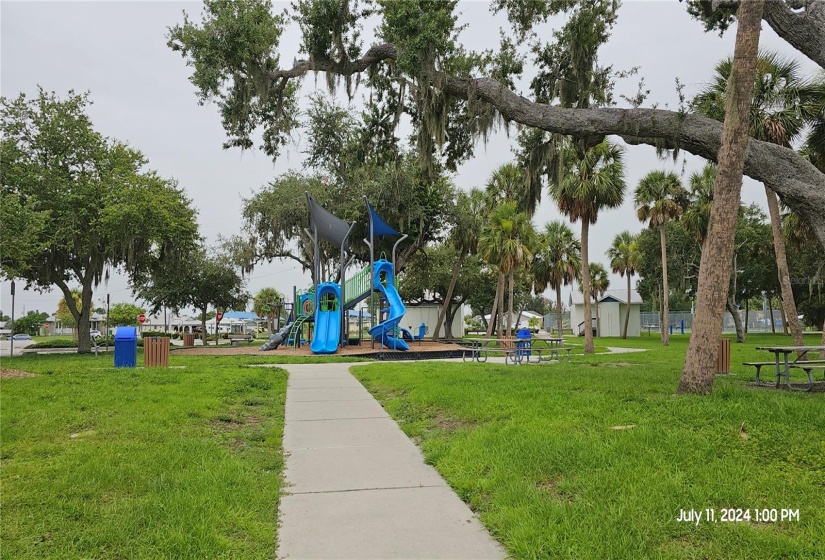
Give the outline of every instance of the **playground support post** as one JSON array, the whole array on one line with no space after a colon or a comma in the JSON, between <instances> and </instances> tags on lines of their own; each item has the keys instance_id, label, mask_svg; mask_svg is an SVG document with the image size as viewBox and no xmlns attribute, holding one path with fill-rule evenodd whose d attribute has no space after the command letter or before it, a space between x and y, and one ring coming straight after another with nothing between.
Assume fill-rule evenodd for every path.
<instances>
[{"instance_id":1,"label":"playground support post","mask_svg":"<svg viewBox=\"0 0 825 560\"><path fill-rule=\"evenodd\" d=\"M340 248L340 284L341 298L338 303L341 316L341 326L339 340L339 346L343 346L347 340L347 336L345 330L348 326L348 320L347 315L344 309L344 303L346 300L345 286L347 265L346 260L346 251L347 241L357 222L352 222L345 236Z\"/></svg>"},{"instance_id":2,"label":"playground support post","mask_svg":"<svg viewBox=\"0 0 825 560\"><path fill-rule=\"evenodd\" d=\"M396 260L396 250L399 244L409 237L407 234L405 234L394 244L392 252L392 263L395 268Z\"/></svg>"}]
</instances>

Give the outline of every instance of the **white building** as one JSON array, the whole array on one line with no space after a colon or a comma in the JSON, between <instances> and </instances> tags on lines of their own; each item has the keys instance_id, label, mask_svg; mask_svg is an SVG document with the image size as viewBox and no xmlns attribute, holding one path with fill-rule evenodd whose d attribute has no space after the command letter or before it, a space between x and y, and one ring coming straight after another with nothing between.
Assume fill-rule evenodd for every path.
<instances>
[{"instance_id":1,"label":"white building","mask_svg":"<svg viewBox=\"0 0 825 560\"><path fill-rule=\"evenodd\" d=\"M625 315L628 309L627 298L627 290L616 289L618 290L607 290L599 301L599 318L601 326L601 336L610 337L621 337L624 325ZM579 290L573 290L569 299L571 317L570 322L574 334L584 334L584 296ZM631 290L631 299L629 307L630 314L627 335L635 337L640 336L641 325L640 314L642 299L636 290ZM596 328L596 304L592 303L591 308L593 328Z\"/></svg>"},{"instance_id":2,"label":"white building","mask_svg":"<svg viewBox=\"0 0 825 560\"><path fill-rule=\"evenodd\" d=\"M543 316L531 310L524 310L519 313L519 311L515 309L514 314L512 327L514 330L522 328L535 328L537 330L543 326ZM491 314L487 314L483 318L489 323L491 320ZM504 320L506 321L507 310L505 308L504 315ZM533 326L531 327L531 321Z\"/></svg>"},{"instance_id":3,"label":"white building","mask_svg":"<svg viewBox=\"0 0 825 560\"><path fill-rule=\"evenodd\" d=\"M442 305L425 303L417 305L406 303L406 311L404 316L401 320L400 326L410 329L413 334L418 335L418 329L422 322L426 325L428 336L432 335ZM464 337L465 321L465 316L468 312L467 306L463 304L455 314L451 326L453 337ZM445 330L442 328L439 336L444 337Z\"/></svg>"}]
</instances>

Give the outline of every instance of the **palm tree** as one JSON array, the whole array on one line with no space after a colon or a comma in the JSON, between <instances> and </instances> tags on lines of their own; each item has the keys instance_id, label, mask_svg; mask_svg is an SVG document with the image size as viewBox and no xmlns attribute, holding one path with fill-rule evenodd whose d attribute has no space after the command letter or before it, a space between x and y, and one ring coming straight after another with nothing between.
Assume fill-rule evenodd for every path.
<instances>
[{"instance_id":1,"label":"palm tree","mask_svg":"<svg viewBox=\"0 0 825 560\"><path fill-rule=\"evenodd\" d=\"M479 240L479 250L483 258L492 264L497 264L499 274L496 298L498 314L499 336L504 335L504 279L509 278L509 301L506 332L507 336L512 335L512 327L514 292L514 276L517 269L528 264L532 258L532 249L535 242L535 233L532 225L525 212L518 212L516 202L506 202L494 210L489 217L489 221L482 231Z\"/></svg>"},{"instance_id":2,"label":"palm tree","mask_svg":"<svg viewBox=\"0 0 825 560\"><path fill-rule=\"evenodd\" d=\"M535 202L531 203L532 199L528 192L524 174L521 168L511 162L502 165L493 172L487 183L485 193L487 200L488 207L493 208L507 201L511 201L516 203L518 211L527 213L530 218L535 210Z\"/></svg>"},{"instance_id":3,"label":"palm tree","mask_svg":"<svg viewBox=\"0 0 825 560\"><path fill-rule=\"evenodd\" d=\"M546 224L545 229L537 244L538 248L533 264L535 291L540 294L549 286L556 291L557 328L560 337L563 331L561 289L562 285L568 285L579 276L581 267L581 245L570 227L561 221L556 220Z\"/></svg>"},{"instance_id":4,"label":"palm tree","mask_svg":"<svg viewBox=\"0 0 825 560\"><path fill-rule=\"evenodd\" d=\"M570 143L564 147L562 155L566 174L559 182L550 185L550 193L562 212L574 223L581 219L581 252L583 292L589 293L589 226L597 221L599 210L607 208L615 208L621 205L625 191L623 149L606 140L580 154ZM585 328L585 353L590 354L594 352L592 332L590 328ZM591 315L590 299L585 297L585 317L589 319Z\"/></svg>"},{"instance_id":5,"label":"palm tree","mask_svg":"<svg viewBox=\"0 0 825 560\"><path fill-rule=\"evenodd\" d=\"M597 337L601 337L599 306L599 301L609 287L609 277L606 269L598 261L590 264L589 270L590 276L589 289L589 298L595 302L597 333Z\"/></svg>"},{"instance_id":6,"label":"palm tree","mask_svg":"<svg viewBox=\"0 0 825 560\"><path fill-rule=\"evenodd\" d=\"M483 192L477 189L473 189L468 193L460 192L456 202L455 219L449 240L458 252L458 258L454 266L452 277L444 298L444 303L438 317L432 338L437 341L443 323L464 261L467 255L477 252L479 234L484 222L485 199Z\"/></svg>"},{"instance_id":7,"label":"palm tree","mask_svg":"<svg viewBox=\"0 0 825 560\"><path fill-rule=\"evenodd\" d=\"M607 251L607 256L610 260L610 265L613 272L627 277L627 304L625 318L623 327L622 338L626 339L628 330L631 301L631 278L636 272L640 265L642 256L639 247L637 237L633 235L628 231L623 231L616 236L611 246Z\"/></svg>"},{"instance_id":8,"label":"palm tree","mask_svg":"<svg viewBox=\"0 0 825 560\"><path fill-rule=\"evenodd\" d=\"M820 170L825 172L825 71L822 71L814 81L802 88L800 96L803 116L810 126L803 148L804 155Z\"/></svg>"},{"instance_id":9,"label":"palm tree","mask_svg":"<svg viewBox=\"0 0 825 560\"><path fill-rule=\"evenodd\" d=\"M261 289L254 297L253 302L253 312L260 317L266 317L267 323L267 327L271 334L275 332L275 319L280 316L279 314L285 311L283 307L284 297L281 293L274 288L270 287L266 287Z\"/></svg>"},{"instance_id":10,"label":"palm tree","mask_svg":"<svg viewBox=\"0 0 825 560\"><path fill-rule=\"evenodd\" d=\"M716 165L712 163L707 163L700 172L694 172L689 179L689 201L683 212L682 221L687 231L691 233L700 245L704 245L707 233L713 197L714 186L716 179Z\"/></svg>"},{"instance_id":11,"label":"palm tree","mask_svg":"<svg viewBox=\"0 0 825 560\"><path fill-rule=\"evenodd\" d=\"M697 305L699 312L693 322L690 340L676 393L708 394L712 391L715 366L718 356L718 337L724 311L723 300L731 273L730 257L736 229L740 200L743 168L748 148L748 109L751 102L761 28L764 0L741 3L737 13L737 29L735 49L735 63L731 73L730 90L727 101L730 108L722 127L718 157L718 173L708 231L712 233L703 248L697 287Z\"/></svg>"},{"instance_id":12,"label":"palm tree","mask_svg":"<svg viewBox=\"0 0 825 560\"><path fill-rule=\"evenodd\" d=\"M707 237L711 209L713 202L714 189L717 167L712 163L707 163L701 172L692 174L689 179L690 191L687 204L681 218L687 230L692 233L697 242L704 248ZM733 318L736 327L737 341L741 343L745 341L745 334L740 315L734 300L734 294L729 293L725 300L727 309ZM732 270L732 274L735 274L735 265Z\"/></svg>"},{"instance_id":13,"label":"palm tree","mask_svg":"<svg viewBox=\"0 0 825 560\"><path fill-rule=\"evenodd\" d=\"M497 275L496 292L491 310L491 314L486 333L489 338L493 333L493 325L497 326L499 336L502 336L503 328L503 297L505 278L504 268L502 264L503 249L506 234L500 222L500 215L504 210L504 206L500 206L487 218L487 222L479 234L478 248L479 254L487 263L496 267ZM514 203L507 203L507 210L514 210Z\"/></svg>"},{"instance_id":14,"label":"palm tree","mask_svg":"<svg viewBox=\"0 0 825 560\"><path fill-rule=\"evenodd\" d=\"M635 201L637 208L637 216L641 222L648 222L650 228L660 228L661 254L663 274L661 338L664 346L669 346L669 291L667 267L666 232L666 226L669 221L679 219L688 195L682 186L678 176L674 172L652 171L642 178L636 190Z\"/></svg>"},{"instance_id":15,"label":"palm tree","mask_svg":"<svg viewBox=\"0 0 825 560\"><path fill-rule=\"evenodd\" d=\"M757 139L791 148L791 142L801 134L809 117L815 117L816 90L807 94L808 104L803 103L804 91L813 89L802 78L798 62L784 58L776 53L762 52L757 58L755 82L750 110L749 135ZM804 342L791 286L785 245L781 230L781 217L776 194L767 185L765 189L770 218L783 304L795 345L802 346ZM726 90L734 62L729 58L717 64L713 82L693 100L696 111L717 120L724 120Z\"/></svg>"}]
</instances>

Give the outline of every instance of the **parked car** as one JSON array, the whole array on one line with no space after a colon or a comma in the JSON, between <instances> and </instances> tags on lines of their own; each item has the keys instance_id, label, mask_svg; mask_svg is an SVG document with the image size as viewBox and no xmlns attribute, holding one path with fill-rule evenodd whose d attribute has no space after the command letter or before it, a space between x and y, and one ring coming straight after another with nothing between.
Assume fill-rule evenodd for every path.
<instances>
[{"instance_id":1,"label":"parked car","mask_svg":"<svg viewBox=\"0 0 825 560\"><path fill-rule=\"evenodd\" d=\"M90 334L91 338L96 339L100 338L102 337L102 333L98 330L96 329L92 329L94 330L90 330Z\"/></svg>"},{"instance_id":2,"label":"parked car","mask_svg":"<svg viewBox=\"0 0 825 560\"><path fill-rule=\"evenodd\" d=\"M16 341L21 340L32 340L32 337L28 334L23 333L20 333L13 335L12 339Z\"/></svg>"}]
</instances>

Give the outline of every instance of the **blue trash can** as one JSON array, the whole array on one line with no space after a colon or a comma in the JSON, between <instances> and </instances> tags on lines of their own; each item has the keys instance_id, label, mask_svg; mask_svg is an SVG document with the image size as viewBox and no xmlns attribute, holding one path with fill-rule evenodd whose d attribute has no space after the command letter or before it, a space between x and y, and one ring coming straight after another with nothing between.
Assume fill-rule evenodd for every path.
<instances>
[{"instance_id":1,"label":"blue trash can","mask_svg":"<svg viewBox=\"0 0 825 560\"><path fill-rule=\"evenodd\" d=\"M114 342L114 367L136 367L137 353L137 328L132 326L117 326Z\"/></svg>"},{"instance_id":2,"label":"blue trash can","mask_svg":"<svg viewBox=\"0 0 825 560\"><path fill-rule=\"evenodd\" d=\"M529 328L522 328L517 331L516 336L516 340L517 356L522 357L531 356L531 345L529 341L531 340L531 332Z\"/></svg>"}]
</instances>

